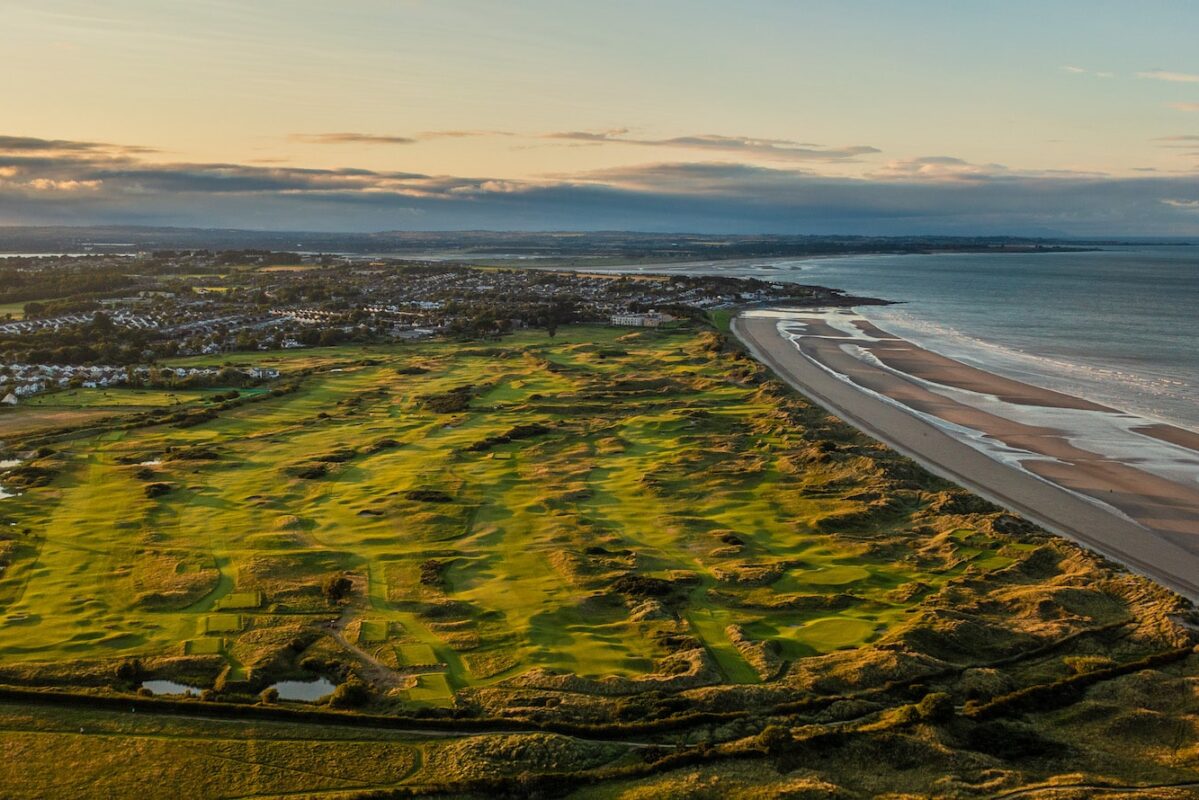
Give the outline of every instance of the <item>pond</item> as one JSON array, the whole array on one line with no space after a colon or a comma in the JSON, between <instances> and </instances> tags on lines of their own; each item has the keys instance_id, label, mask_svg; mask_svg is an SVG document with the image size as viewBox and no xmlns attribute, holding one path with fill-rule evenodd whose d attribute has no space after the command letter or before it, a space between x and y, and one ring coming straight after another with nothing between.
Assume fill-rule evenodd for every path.
<instances>
[{"instance_id":1,"label":"pond","mask_svg":"<svg viewBox=\"0 0 1199 800\"><path fill-rule=\"evenodd\" d=\"M324 677L311 681L281 681L272 686L278 693L279 699L286 700L313 702L329 694L335 689L335 685Z\"/></svg>"},{"instance_id":2,"label":"pond","mask_svg":"<svg viewBox=\"0 0 1199 800\"><path fill-rule=\"evenodd\" d=\"M190 695L198 693L199 690L195 687L168 680L150 680L142 682L142 687L148 689L155 695Z\"/></svg>"},{"instance_id":3,"label":"pond","mask_svg":"<svg viewBox=\"0 0 1199 800\"><path fill-rule=\"evenodd\" d=\"M0 470L6 470L14 468L18 466L22 463L22 459L4 459L0 461ZM0 500L16 496L16 494L7 490L0 484Z\"/></svg>"}]
</instances>

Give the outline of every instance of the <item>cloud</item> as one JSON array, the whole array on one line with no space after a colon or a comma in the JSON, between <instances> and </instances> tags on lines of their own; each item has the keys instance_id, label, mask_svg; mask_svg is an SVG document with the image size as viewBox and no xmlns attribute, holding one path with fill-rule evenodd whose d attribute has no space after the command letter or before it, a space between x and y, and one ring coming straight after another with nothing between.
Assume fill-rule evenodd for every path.
<instances>
[{"instance_id":1,"label":"cloud","mask_svg":"<svg viewBox=\"0 0 1199 800\"><path fill-rule=\"evenodd\" d=\"M951 156L928 156L913 159L889 161L879 169L866 174L867 178L877 180L965 181L969 182L1015 180L1034 178L1099 178L1106 177L1105 173L1070 170L1013 170L1004 165L995 163L976 164Z\"/></svg>"},{"instance_id":2,"label":"cloud","mask_svg":"<svg viewBox=\"0 0 1199 800\"><path fill-rule=\"evenodd\" d=\"M1168 104L1168 107L1177 110L1187 112L1199 112L1199 102L1176 102Z\"/></svg>"},{"instance_id":3,"label":"cloud","mask_svg":"<svg viewBox=\"0 0 1199 800\"><path fill-rule=\"evenodd\" d=\"M1082 75L1088 75L1099 78L1111 78L1116 77L1114 73L1107 71L1095 71L1071 65L1065 65L1060 68L1067 73Z\"/></svg>"},{"instance_id":4,"label":"cloud","mask_svg":"<svg viewBox=\"0 0 1199 800\"><path fill-rule=\"evenodd\" d=\"M1137 73L1137 77L1169 82L1192 83L1199 83L1199 74L1177 72L1161 70L1150 70Z\"/></svg>"},{"instance_id":5,"label":"cloud","mask_svg":"<svg viewBox=\"0 0 1199 800\"><path fill-rule=\"evenodd\" d=\"M540 138L600 144L619 144L652 147L665 147L714 151L762 157L777 160L816 161L845 161L855 159L859 156L880 153L879 149L871 146L859 145L836 148L824 148L791 140L703 134L657 139L636 138L628 136L629 131L623 127L604 131L571 131L542 134Z\"/></svg>"},{"instance_id":6,"label":"cloud","mask_svg":"<svg viewBox=\"0 0 1199 800\"><path fill-rule=\"evenodd\" d=\"M1199 235L1199 183L1193 174L1114 177L1062 172L1027 172L995 164L974 164L947 154L890 162L864 178L821 175L800 163L766 165L737 160L738 151L728 151L729 161L663 161L514 180L495 175L465 176L351 168L327 169L231 163L156 163L112 149L42 145L0 151L0 224L129 224L305 230L469 229L566 230L616 229L658 231L894 234L943 233Z\"/></svg>"},{"instance_id":7,"label":"cloud","mask_svg":"<svg viewBox=\"0 0 1199 800\"><path fill-rule=\"evenodd\" d=\"M157 152L153 149L139 146L119 145L86 141L47 139L33 137L0 135L0 153L98 153L147 154Z\"/></svg>"},{"instance_id":8,"label":"cloud","mask_svg":"<svg viewBox=\"0 0 1199 800\"><path fill-rule=\"evenodd\" d=\"M487 130L437 130L435 131L422 131L416 135L418 139L423 140L446 138L500 137L511 137L519 134L507 131Z\"/></svg>"},{"instance_id":9,"label":"cloud","mask_svg":"<svg viewBox=\"0 0 1199 800\"><path fill-rule=\"evenodd\" d=\"M333 145L359 144L372 145L408 145L430 140L448 138L499 137L510 137L518 135L511 131L481 130L446 130L424 131L411 135L384 135L359 132L340 132L316 134L295 133L289 136L292 141L308 144Z\"/></svg>"},{"instance_id":10,"label":"cloud","mask_svg":"<svg viewBox=\"0 0 1199 800\"><path fill-rule=\"evenodd\" d=\"M656 139L634 137L626 127L596 131L564 131L535 134L530 137L510 131L486 130L448 130L426 131L411 135L383 135L355 132L312 134L292 134L289 138L293 141L309 144L330 145L362 144L369 145L409 145L428 140L447 138L517 137L568 142L577 145L603 145L614 144L647 147L662 147L730 153L779 161L852 161L861 156L882 152L875 147L862 145L829 148L793 140L699 134Z\"/></svg>"},{"instance_id":11,"label":"cloud","mask_svg":"<svg viewBox=\"0 0 1199 800\"><path fill-rule=\"evenodd\" d=\"M947 156L929 156L914 159L889 161L880 169L871 173L867 176L878 179L911 179L915 178L937 180L990 180L1002 177L1008 172L1007 167L999 164L973 164L959 158Z\"/></svg>"},{"instance_id":12,"label":"cloud","mask_svg":"<svg viewBox=\"0 0 1199 800\"><path fill-rule=\"evenodd\" d=\"M404 145L415 144L419 139L405 136L381 135L352 132L340 132L338 133L310 134L292 134L289 138L294 141L309 144L335 145L356 144L381 145Z\"/></svg>"}]
</instances>

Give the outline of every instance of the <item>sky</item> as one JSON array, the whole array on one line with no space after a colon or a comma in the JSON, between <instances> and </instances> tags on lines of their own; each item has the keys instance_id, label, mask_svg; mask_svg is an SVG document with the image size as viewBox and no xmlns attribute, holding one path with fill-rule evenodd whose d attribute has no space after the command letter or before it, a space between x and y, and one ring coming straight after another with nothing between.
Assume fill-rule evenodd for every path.
<instances>
[{"instance_id":1,"label":"sky","mask_svg":"<svg viewBox=\"0 0 1199 800\"><path fill-rule=\"evenodd\" d=\"M558 230L613 229L728 233L993 234L1068 236L1199 236L1199 2L908 0L879 1L715 0L186 0L0 0L0 224L124 224L338 231L481 229Z\"/></svg>"}]
</instances>

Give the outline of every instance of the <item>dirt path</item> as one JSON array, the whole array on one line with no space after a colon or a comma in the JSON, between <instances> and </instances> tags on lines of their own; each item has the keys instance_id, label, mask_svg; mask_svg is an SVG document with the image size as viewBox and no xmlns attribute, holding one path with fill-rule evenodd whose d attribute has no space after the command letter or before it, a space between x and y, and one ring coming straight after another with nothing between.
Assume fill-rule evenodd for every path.
<instances>
[{"instance_id":1,"label":"dirt path","mask_svg":"<svg viewBox=\"0 0 1199 800\"><path fill-rule=\"evenodd\" d=\"M342 648L359 662L359 671L369 685L387 690L407 687L409 676L398 672L385 664L368 652L348 640L344 634L344 630L359 609L350 606L335 620L321 626Z\"/></svg>"}]
</instances>

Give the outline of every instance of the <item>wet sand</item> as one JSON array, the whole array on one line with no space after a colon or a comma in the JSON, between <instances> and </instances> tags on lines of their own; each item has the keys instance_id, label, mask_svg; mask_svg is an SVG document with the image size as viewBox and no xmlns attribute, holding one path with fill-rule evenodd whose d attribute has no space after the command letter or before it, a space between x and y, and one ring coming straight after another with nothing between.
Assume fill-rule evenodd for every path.
<instances>
[{"instance_id":1,"label":"wet sand","mask_svg":"<svg viewBox=\"0 0 1199 800\"><path fill-rule=\"evenodd\" d=\"M1199 483L1171 479L1139 468L1134 459L1121 460L1080 447L1061 429L1013 420L959 400L929 384L986 395L1017 406L1117 414L1114 410L1082 399L1014 381L927 351L848 314L844 319L864 336L858 337L820 318L796 312L795 317L806 325L795 343L778 331L779 318L743 315L734 321L733 331L753 353L784 379L834 413L939 473L1046 527L1109 556L1191 598L1199 600ZM1131 428L1133 433L1177 446L1199 463L1199 434L1157 423ZM919 413L981 434L989 442L1031 456L1015 464L980 450ZM871 357L863 359L852 352L856 346Z\"/></svg>"}]
</instances>

